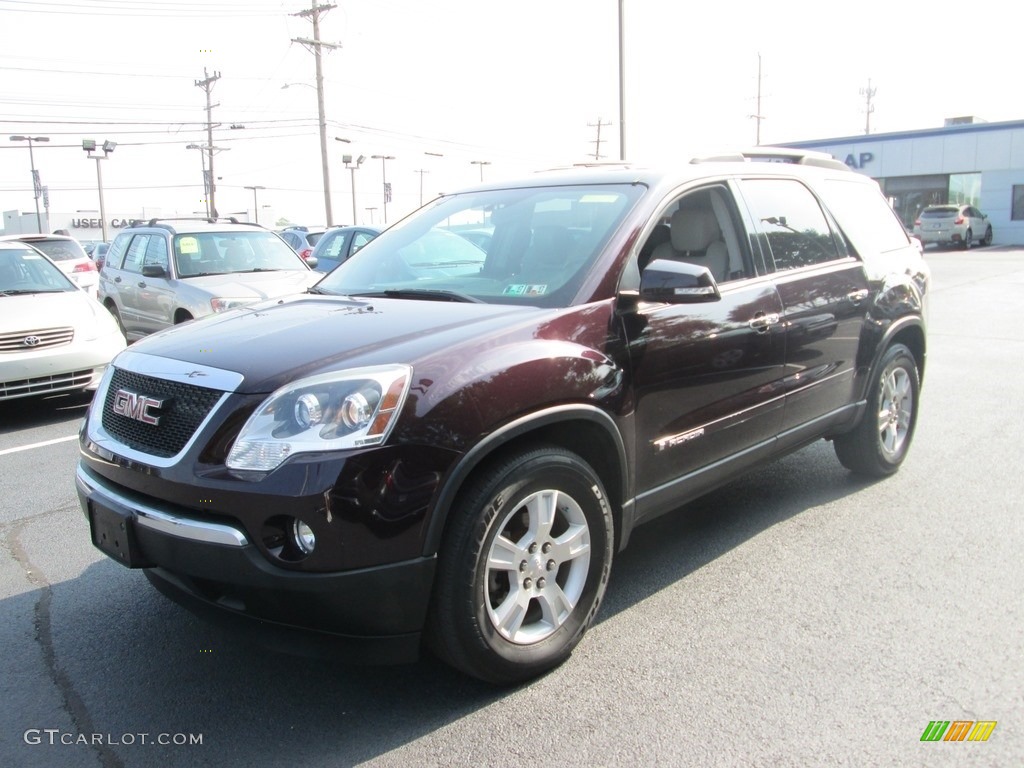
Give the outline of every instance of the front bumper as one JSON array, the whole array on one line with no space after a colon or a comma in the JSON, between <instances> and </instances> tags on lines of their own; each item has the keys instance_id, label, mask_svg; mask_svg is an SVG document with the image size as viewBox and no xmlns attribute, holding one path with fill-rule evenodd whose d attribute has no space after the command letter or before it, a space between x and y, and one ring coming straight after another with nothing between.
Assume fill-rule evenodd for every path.
<instances>
[{"instance_id":1,"label":"front bumper","mask_svg":"<svg viewBox=\"0 0 1024 768\"><path fill-rule=\"evenodd\" d=\"M279 568L268 562L244 531L229 524L202 520L177 507L116 486L79 464L76 477L77 494L88 519L98 518L97 509L112 511L106 516L122 522L124 556L96 539L102 523L92 523L94 545L130 567L146 568L146 575L162 593L197 612L243 628L260 644L287 652L319 655L329 651L332 655L382 663L415 660L429 602L435 565L435 558L419 558L398 563L331 573L309 573Z\"/></svg>"}]
</instances>

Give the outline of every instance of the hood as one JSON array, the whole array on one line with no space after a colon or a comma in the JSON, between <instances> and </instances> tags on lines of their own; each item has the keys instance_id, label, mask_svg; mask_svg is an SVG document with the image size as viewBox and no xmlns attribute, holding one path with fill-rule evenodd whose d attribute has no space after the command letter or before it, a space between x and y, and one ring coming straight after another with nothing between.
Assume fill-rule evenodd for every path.
<instances>
[{"instance_id":1,"label":"hood","mask_svg":"<svg viewBox=\"0 0 1024 768\"><path fill-rule=\"evenodd\" d=\"M293 271L277 271L221 274L187 278L183 278L181 282L209 293L212 297L241 298L260 300L273 298L303 291L321 279L324 274L309 270L295 270Z\"/></svg>"},{"instance_id":2,"label":"hood","mask_svg":"<svg viewBox=\"0 0 1024 768\"><path fill-rule=\"evenodd\" d=\"M226 312L153 334L132 346L133 351L241 373L244 379L237 391L251 393L267 393L290 381L323 372L361 366L394 363L412 363L468 340L504 328L527 316L548 311L534 308L484 304L386 299L360 299L302 294Z\"/></svg>"},{"instance_id":3,"label":"hood","mask_svg":"<svg viewBox=\"0 0 1024 768\"><path fill-rule=\"evenodd\" d=\"M65 326L76 328L76 338L95 338L99 335L111 332L116 328L116 324L109 312L93 298L82 291L77 290L58 293L43 293L6 296L0 296L0 334L16 333Z\"/></svg>"}]
</instances>

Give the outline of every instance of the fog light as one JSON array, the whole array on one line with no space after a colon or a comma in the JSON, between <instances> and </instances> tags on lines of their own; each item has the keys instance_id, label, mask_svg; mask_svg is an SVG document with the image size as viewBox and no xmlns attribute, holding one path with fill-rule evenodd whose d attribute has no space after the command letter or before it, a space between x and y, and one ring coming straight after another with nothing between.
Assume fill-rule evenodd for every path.
<instances>
[{"instance_id":1,"label":"fog light","mask_svg":"<svg viewBox=\"0 0 1024 768\"><path fill-rule=\"evenodd\" d=\"M292 532L295 543L299 550L305 555L311 554L315 546L315 536L311 528L305 523L299 519L295 519L292 526Z\"/></svg>"}]
</instances>

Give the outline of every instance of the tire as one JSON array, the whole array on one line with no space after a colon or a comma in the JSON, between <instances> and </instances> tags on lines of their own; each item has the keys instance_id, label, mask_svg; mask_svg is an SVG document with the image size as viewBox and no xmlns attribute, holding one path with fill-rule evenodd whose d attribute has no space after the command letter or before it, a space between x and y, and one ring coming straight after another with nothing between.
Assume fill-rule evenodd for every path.
<instances>
[{"instance_id":1,"label":"tire","mask_svg":"<svg viewBox=\"0 0 1024 768\"><path fill-rule=\"evenodd\" d=\"M981 241L981 245L987 246L991 245L993 238L993 232L991 227L987 227L985 234Z\"/></svg>"},{"instance_id":2,"label":"tire","mask_svg":"<svg viewBox=\"0 0 1024 768\"><path fill-rule=\"evenodd\" d=\"M973 237L972 230L968 229L965 234L963 242L961 247L965 250L970 249Z\"/></svg>"},{"instance_id":3,"label":"tire","mask_svg":"<svg viewBox=\"0 0 1024 768\"><path fill-rule=\"evenodd\" d=\"M428 647L442 660L469 675L494 684L505 685L532 679L565 661L595 617L605 591L611 567L614 535L612 518L603 486L593 469L577 455L557 447L542 445L507 455L478 471L453 507L440 552L433 598L425 637Z\"/></svg>"},{"instance_id":4,"label":"tire","mask_svg":"<svg viewBox=\"0 0 1024 768\"><path fill-rule=\"evenodd\" d=\"M840 462L848 469L858 474L876 478L886 477L896 472L907 455L915 431L920 388L920 381L916 362L908 347L896 343L886 351L880 363L868 397L865 414L855 429L834 439L834 447Z\"/></svg>"},{"instance_id":5,"label":"tire","mask_svg":"<svg viewBox=\"0 0 1024 768\"><path fill-rule=\"evenodd\" d=\"M175 315L174 320L174 324L176 325L188 322L193 320L194 318L190 313L186 312L180 312Z\"/></svg>"},{"instance_id":6,"label":"tire","mask_svg":"<svg viewBox=\"0 0 1024 768\"><path fill-rule=\"evenodd\" d=\"M115 320L122 334L127 341L128 336L120 315L115 304L111 302L105 305Z\"/></svg>"}]
</instances>

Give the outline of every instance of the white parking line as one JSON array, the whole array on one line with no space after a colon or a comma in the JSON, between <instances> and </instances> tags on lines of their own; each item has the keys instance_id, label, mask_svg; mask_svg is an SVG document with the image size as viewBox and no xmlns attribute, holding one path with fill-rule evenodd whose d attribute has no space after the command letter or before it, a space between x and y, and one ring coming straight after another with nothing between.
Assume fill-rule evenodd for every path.
<instances>
[{"instance_id":1,"label":"white parking line","mask_svg":"<svg viewBox=\"0 0 1024 768\"><path fill-rule=\"evenodd\" d=\"M50 440L7 449L0 450L0 456L46 446L78 439L77 433L76 435L60 438Z\"/></svg>"}]
</instances>

